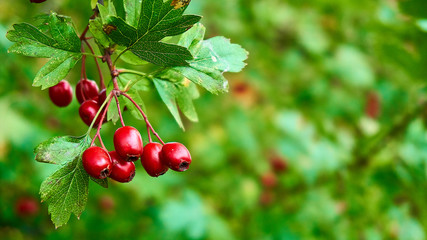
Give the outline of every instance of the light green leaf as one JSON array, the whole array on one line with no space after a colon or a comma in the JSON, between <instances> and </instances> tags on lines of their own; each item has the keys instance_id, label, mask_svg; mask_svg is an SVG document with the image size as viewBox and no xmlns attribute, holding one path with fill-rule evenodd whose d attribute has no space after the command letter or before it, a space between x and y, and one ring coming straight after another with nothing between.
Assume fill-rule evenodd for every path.
<instances>
[{"instance_id":1,"label":"light green leaf","mask_svg":"<svg viewBox=\"0 0 427 240\"><path fill-rule=\"evenodd\" d=\"M89 22L89 30L90 30L98 45L102 46L103 48L107 48L113 46L114 44L114 42L107 36L103 30L103 27L102 22L100 18L95 18L97 19L91 20Z\"/></svg>"},{"instance_id":2,"label":"light green leaf","mask_svg":"<svg viewBox=\"0 0 427 240\"><path fill-rule=\"evenodd\" d=\"M179 126L183 129L185 129L184 128L179 112L178 107L176 103L174 94L177 90L175 85L174 84L164 80L158 79L155 78L154 80L153 78L154 84L161 98L175 119Z\"/></svg>"},{"instance_id":3,"label":"light green leaf","mask_svg":"<svg viewBox=\"0 0 427 240\"><path fill-rule=\"evenodd\" d=\"M39 162L49 163L56 164L62 164L67 163L78 157L86 146L85 142L86 136L80 137L64 136L62 137L55 137L48 140L38 145L34 151L36 155L35 160Z\"/></svg>"},{"instance_id":4,"label":"light green leaf","mask_svg":"<svg viewBox=\"0 0 427 240\"><path fill-rule=\"evenodd\" d=\"M143 92L151 90L150 82L148 79L138 75L130 74L127 74L119 76L119 87L124 88L127 86L131 86L127 94L132 97L133 100L145 111L146 111L144 102L142 98ZM121 100L130 112L132 116L140 120L144 120L140 112L136 107L131 101L124 97Z\"/></svg>"},{"instance_id":5,"label":"light green leaf","mask_svg":"<svg viewBox=\"0 0 427 240\"><path fill-rule=\"evenodd\" d=\"M184 127L179 113L178 106L184 115L190 120L196 122L198 121L198 117L193 103L193 99L200 97L198 91L195 85L187 79L183 78L182 81L177 82L173 82L156 78L153 80L157 90L160 96L175 119L180 127L184 130ZM164 78L166 75L163 75Z\"/></svg>"},{"instance_id":6,"label":"light green leaf","mask_svg":"<svg viewBox=\"0 0 427 240\"><path fill-rule=\"evenodd\" d=\"M228 89L228 82L223 76L223 72L238 72L242 70L246 64L244 62L248 56L248 52L240 46L236 44L231 44L229 40L223 37L216 37L206 40L202 40L205 32L205 27L201 24L196 24L194 27L182 35L179 44L185 47L188 47L195 59L188 61L189 66L180 66L174 67L167 71L175 71L181 74L193 82L203 87L209 91L216 94L222 92L226 92Z\"/></svg>"},{"instance_id":7,"label":"light green leaf","mask_svg":"<svg viewBox=\"0 0 427 240\"><path fill-rule=\"evenodd\" d=\"M113 122L113 124L116 124L119 119L119 113L117 107L117 103L114 97L113 98L109 106L107 113L107 120ZM113 85L111 81L109 85L107 88L107 92L111 92L113 89Z\"/></svg>"}]
</instances>

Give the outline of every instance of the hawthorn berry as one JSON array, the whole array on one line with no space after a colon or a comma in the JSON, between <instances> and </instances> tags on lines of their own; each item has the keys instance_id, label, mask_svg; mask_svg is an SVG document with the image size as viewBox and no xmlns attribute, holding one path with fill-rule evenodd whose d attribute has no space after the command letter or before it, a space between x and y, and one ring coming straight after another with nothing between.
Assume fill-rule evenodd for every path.
<instances>
[{"instance_id":1,"label":"hawthorn berry","mask_svg":"<svg viewBox=\"0 0 427 240\"><path fill-rule=\"evenodd\" d=\"M84 168L89 175L95 178L100 179L104 179L110 175L113 167L113 164L110 156L107 151L100 147L92 146L84 151L82 158L82 163Z\"/></svg>"},{"instance_id":2,"label":"hawthorn berry","mask_svg":"<svg viewBox=\"0 0 427 240\"><path fill-rule=\"evenodd\" d=\"M106 93L106 89L104 89L100 91L97 98L96 99L97 103L98 101L99 106L103 106L102 105L105 101L107 97Z\"/></svg>"},{"instance_id":3,"label":"hawthorn berry","mask_svg":"<svg viewBox=\"0 0 427 240\"><path fill-rule=\"evenodd\" d=\"M365 109L365 114L369 117L373 119L377 119L380 116L381 112L381 100L379 95L375 92L369 92L366 98Z\"/></svg>"},{"instance_id":4,"label":"hawthorn berry","mask_svg":"<svg viewBox=\"0 0 427 240\"><path fill-rule=\"evenodd\" d=\"M30 0L31 3L41 3L47 1L45 0Z\"/></svg>"},{"instance_id":5,"label":"hawthorn berry","mask_svg":"<svg viewBox=\"0 0 427 240\"><path fill-rule=\"evenodd\" d=\"M108 195L102 195L98 200L98 205L102 212L107 213L112 213L114 210L116 205L115 200L112 196Z\"/></svg>"},{"instance_id":6,"label":"hawthorn berry","mask_svg":"<svg viewBox=\"0 0 427 240\"><path fill-rule=\"evenodd\" d=\"M85 101L80 107L79 110L79 114L84 123L85 123L89 126L90 126L92 122L100 108L97 102L93 100L87 100L89 101ZM94 125L95 126L97 126L99 123L100 118L99 115Z\"/></svg>"},{"instance_id":7,"label":"hawthorn berry","mask_svg":"<svg viewBox=\"0 0 427 240\"><path fill-rule=\"evenodd\" d=\"M162 144L155 142L151 142L144 146L143 154L142 154L141 158L141 162L144 168L149 175L153 177L157 177L166 173L168 169L168 167L161 162L160 158L160 154L162 150Z\"/></svg>"},{"instance_id":8,"label":"hawthorn berry","mask_svg":"<svg viewBox=\"0 0 427 240\"><path fill-rule=\"evenodd\" d=\"M172 142L170 143L166 143L163 147L160 156L162 163L167 166L172 170L181 172L186 171L191 163L191 156L188 150L183 144L176 142Z\"/></svg>"},{"instance_id":9,"label":"hawthorn berry","mask_svg":"<svg viewBox=\"0 0 427 240\"><path fill-rule=\"evenodd\" d=\"M279 156L278 156L275 155L270 157L270 163L271 167L275 172L280 173L285 172L288 168L288 166L287 161Z\"/></svg>"},{"instance_id":10,"label":"hawthorn berry","mask_svg":"<svg viewBox=\"0 0 427 240\"><path fill-rule=\"evenodd\" d=\"M139 132L136 128L129 126L123 126L125 127L118 128L115 133L113 139L115 149L118 155L127 161L135 161L142 155L143 151L143 143L142 138Z\"/></svg>"},{"instance_id":11,"label":"hawthorn berry","mask_svg":"<svg viewBox=\"0 0 427 240\"><path fill-rule=\"evenodd\" d=\"M68 106L71 102L73 97L73 91L68 81L64 80L63 80L58 83L58 84L54 86L49 88L49 96L51 100L56 106L60 107L64 107Z\"/></svg>"},{"instance_id":12,"label":"hawthorn berry","mask_svg":"<svg viewBox=\"0 0 427 240\"><path fill-rule=\"evenodd\" d=\"M39 202L35 199L31 197L25 197L18 199L18 200L15 204L15 211L18 216L25 217L33 216L37 214L39 210Z\"/></svg>"},{"instance_id":13,"label":"hawthorn berry","mask_svg":"<svg viewBox=\"0 0 427 240\"><path fill-rule=\"evenodd\" d=\"M272 172L268 172L261 176L261 181L263 186L269 188L275 187L277 184L277 179L276 175Z\"/></svg>"},{"instance_id":14,"label":"hawthorn berry","mask_svg":"<svg viewBox=\"0 0 427 240\"><path fill-rule=\"evenodd\" d=\"M113 163L113 167L111 173L109 177L119 182L126 183L124 182L129 182L134 178L135 174L135 165L133 162L129 162L120 157L116 152L117 151L110 151L109 154Z\"/></svg>"},{"instance_id":15,"label":"hawthorn berry","mask_svg":"<svg viewBox=\"0 0 427 240\"><path fill-rule=\"evenodd\" d=\"M93 99L97 97L98 97L99 91L98 85L97 85L95 81L84 79L83 79L79 81L76 87L76 96L79 103L81 104L85 101Z\"/></svg>"}]
</instances>

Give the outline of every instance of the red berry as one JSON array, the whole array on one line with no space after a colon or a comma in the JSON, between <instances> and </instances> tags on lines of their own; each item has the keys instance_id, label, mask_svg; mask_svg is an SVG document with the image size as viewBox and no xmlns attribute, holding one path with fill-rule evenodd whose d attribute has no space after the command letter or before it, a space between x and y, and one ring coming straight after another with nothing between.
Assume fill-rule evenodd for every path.
<instances>
[{"instance_id":1,"label":"red berry","mask_svg":"<svg viewBox=\"0 0 427 240\"><path fill-rule=\"evenodd\" d=\"M31 3L41 3L47 1L45 0L30 0Z\"/></svg>"},{"instance_id":2,"label":"red berry","mask_svg":"<svg viewBox=\"0 0 427 240\"><path fill-rule=\"evenodd\" d=\"M79 103L82 104L84 101L93 99L97 97L98 97L99 91L99 89L95 81L84 79L79 81L76 87L76 96Z\"/></svg>"},{"instance_id":3,"label":"red berry","mask_svg":"<svg viewBox=\"0 0 427 240\"><path fill-rule=\"evenodd\" d=\"M365 113L368 117L375 119L376 119L380 116L381 110L381 100L379 95L375 92L370 92L367 96L366 98Z\"/></svg>"},{"instance_id":4,"label":"red berry","mask_svg":"<svg viewBox=\"0 0 427 240\"><path fill-rule=\"evenodd\" d=\"M144 168L149 175L153 177L157 177L166 173L168 169L168 167L161 162L160 159L160 154L162 150L162 144L154 142L146 144L145 146L141 158L141 162Z\"/></svg>"},{"instance_id":5,"label":"red berry","mask_svg":"<svg viewBox=\"0 0 427 240\"><path fill-rule=\"evenodd\" d=\"M167 143L163 146L160 157L163 164L167 166L172 170L181 172L186 171L191 163L191 156L188 150L183 144L175 142L170 142L172 143Z\"/></svg>"},{"instance_id":6,"label":"red berry","mask_svg":"<svg viewBox=\"0 0 427 240\"><path fill-rule=\"evenodd\" d=\"M112 196L108 195L102 195L98 200L98 205L103 212L107 213L111 213L114 209L116 204L115 205L115 200Z\"/></svg>"},{"instance_id":7,"label":"red berry","mask_svg":"<svg viewBox=\"0 0 427 240\"><path fill-rule=\"evenodd\" d=\"M273 193L269 191L265 191L261 193L260 198L259 200L261 205L264 206L268 206L272 204L275 199L275 197Z\"/></svg>"},{"instance_id":8,"label":"red berry","mask_svg":"<svg viewBox=\"0 0 427 240\"><path fill-rule=\"evenodd\" d=\"M39 202L35 199L31 197L23 197L25 198L21 198L16 202L15 207L16 214L22 217L26 217L33 216L37 214L39 210Z\"/></svg>"},{"instance_id":9,"label":"red berry","mask_svg":"<svg viewBox=\"0 0 427 240\"><path fill-rule=\"evenodd\" d=\"M106 93L106 89L104 89L100 91L98 95L97 99L96 99L99 105L99 106L103 106L102 105L105 101L107 96Z\"/></svg>"},{"instance_id":10,"label":"red berry","mask_svg":"<svg viewBox=\"0 0 427 240\"><path fill-rule=\"evenodd\" d=\"M68 106L71 102L73 97L73 93L72 88L67 80L63 80L58 83L58 84L54 86L49 88L49 96L51 100L56 106L63 107Z\"/></svg>"},{"instance_id":11,"label":"red berry","mask_svg":"<svg viewBox=\"0 0 427 240\"><path fill-rule=\"evenodd\" d=\"M270 158L270 163L272 170L278 173L281 173L286 171L288 167L286 160L283 159L279 156L277 156L275 155Z\"/></svg>"},{"instance_id":12,"label":"red berry","mask_svg":"<svg viewBox=\"0 0 427 240\"><path fill-rule=\"evenodd\" d=\"M275 174L271 172L267 172L269 173L265 173L261 178L261 181L264 186L268 188L271 188L277 185L277 178Z\"/></svg>"},{"instance_id":13,"label":"red berry","mask_svg":"<svg viewBox=\"0 0 427 240\"><path fill-rule=\"evenodd\" d=\"M79 110L79 114L84 123L86 123L89 127L92 122L100 108L97 102L93 100L87 100L89 101L85 101L80 107ZM95 122L94 126L97 126L99 123L101 113L99 115L96 122Z\"/></svg>"},{"instance_id":14,"label":"red berry","mask_svg":"<svg viewBox=\"0 0 427 240\"><path fill-rule=\"evenodd\" d=\"M113 166L112 160L107 151L97 146L93 146L85 150L82 156L82 160L83 166L87 173L91 176L98 179L103 179L109 176L112 170Z\"/></svg>"},{"instance_id":15,"label":"red berry","mask_svg":"<svg viewBox=\"0 0 427 240\"><path fill-rule=\"evenodd\" d=\"M110 151L109 154L113 163L113 167L111 173L109 177L119 182L126 183L124 182L129 182L134 178L135 174L135 165L133 162L129 162L120 157L116 152L117 151Z\"/></svg>"},{"instance_id":16,"label":"red berry","mask_svg":"<svg viewBox=\"0 0 427 240\"><path fill-rule=\"evenodd\" d=\"M141 136L139 132L136 128L128 126L123 126L125 127L118 128L115 133L113 138L115 150L116 150L117 154L127 161L135 161L142 155L143 151L143 142Z\"/></svg>"}]
</instances>

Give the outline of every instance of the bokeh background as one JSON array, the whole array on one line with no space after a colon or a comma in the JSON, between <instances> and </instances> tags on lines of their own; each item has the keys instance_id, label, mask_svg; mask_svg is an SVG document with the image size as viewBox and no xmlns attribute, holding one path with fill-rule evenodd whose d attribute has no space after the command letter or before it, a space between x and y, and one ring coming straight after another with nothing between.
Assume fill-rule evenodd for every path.
<instances>
[{"instance_id":1,"label":"bokeh background","mask_svg":"<svg viewBox=\"0 0 427 240\"><path fill-rule=\"evenodd\" d=\"M192 152L193 164L186 173L169 172L160 178L149 178L138 161L136 178L129 185L112 182L107 190L91 182L88 204L79 221L74 215L67 225L55 230L44 204L40 204L38 192L41 182L55 170L56 166L34 162L33 149L37 144L53 136L85 134L87 128L79 118L77 101L67 108L57 108L50 102L47 92L31 87L32 79L45 60L8 54L7 49L11 44L4 36L13 23L30 22L35 15L52 10L72 17L80 33L91 13L90 0L49 0L43 4L30 4L28 0L0 1L0 239L298 239L425 239L427 228L427 135L426 127L427 27L427 3L422 0L339 0L261 0L192 0L188 12L203 15L208 37L222 35L241 45L251 53L243 73L225 75L230 81L230 94L215 96L204 91L195 103L200 119L198 123L185 122L186 132L180 129L155 91L146 92L143 99L151 121L165 141L182 141ZM101 132L107 147L112 148L112 135L117 126L106 124ZM145 125L125 113L125 122L144 131ZM74 87L79 79L79 66L67 78ZM92 59L89 59L89 78L99 80Z\"/></svg>"}]
</instances>

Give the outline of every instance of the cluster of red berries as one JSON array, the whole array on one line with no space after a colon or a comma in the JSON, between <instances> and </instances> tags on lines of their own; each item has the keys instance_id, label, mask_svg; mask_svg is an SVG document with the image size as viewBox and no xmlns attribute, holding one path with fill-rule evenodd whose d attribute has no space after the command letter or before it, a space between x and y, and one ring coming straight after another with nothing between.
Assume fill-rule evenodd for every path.
<instances>
[{"instance_id":1,"label":"cluster of red berries","mask_svg":"<svg viewBox=\"0 0 427 240\"><path fill-rule=\"evenodd\" d=\"M82 162L84 167L88 174L97 179L102 179L109 177L119 182L130 182L133 178L135 174L135 166L134 161L141 159L141 163L148 174L153 177L157 177L166 173L169 168L178 172L186 171L191 163L191 157L189 152L185 146L180 143L175 142L163 144L155 142L151 142L143 146L143 142L140 134L138 130L129 126L124 126L116 130L113 138L115 150L110 152L100 147L94 146L87 149L82 156Z\"/></svg>"},{"instance_id":2,"label":"cluster of red berries","mask_svg":"<svg viewBox=\"0 0 427 240\"><path fill-rule=\"evenodd\" d=\"M100 91L95 81L90 80L86 79L82 79L77 84L75 93L78 101L81 105L79 109L79 114L84 123L85 123L89 126L91 124L100 108L106 99L106 90L104 89ZM68 81L63 80L56 85L50 88L49 89L49 95L51 100L56 106L60 107L64 107L68 106L71 102L73 98L73 91L71 86ZM99 121L95 121L95 126L99 124ZM97 120L101 119L98 116Z\"/></svg>"},{"instance_id":3,"label":"cluster of red berries","mask_svg":"<svg viewBox=\"0 0 427 240\"><path fill-rule=\"evenodd\" d=\"M191 162L191 157L189 152L185 146L180 143L175 142L163 144L151 141L144 147L141 135L137 129L129 126L124 126L117 129L114 135L114 145L115 151L108 151L104 148L93 146L84 151L82 158L82 162L85 169L90 176L99 179L103 179L109 177L119 182L130 182L133 178L135 174L135 166L134 161L141 159L142 165L150 176L157 177L164 174L169 168L175 171L183 172L187 170ZM106 90L104 89L99 92L96 82L82 78L76 86L76 96L78 101L81 105L79 109L79 113L81 118L87 125L91 124L103 103L106 99ZM68 106L71 102L73 97L73 91L68 81L64 80L49 89L49 94L50 98L54 104L60 107ZM98 116L95 125L99 125L100 116Z\"/></svg>"}]
</instances>

